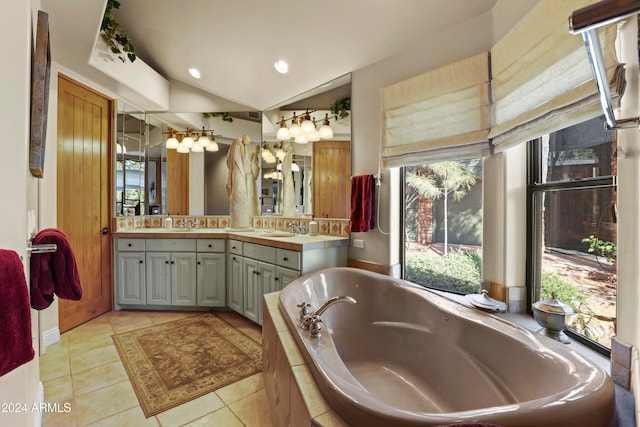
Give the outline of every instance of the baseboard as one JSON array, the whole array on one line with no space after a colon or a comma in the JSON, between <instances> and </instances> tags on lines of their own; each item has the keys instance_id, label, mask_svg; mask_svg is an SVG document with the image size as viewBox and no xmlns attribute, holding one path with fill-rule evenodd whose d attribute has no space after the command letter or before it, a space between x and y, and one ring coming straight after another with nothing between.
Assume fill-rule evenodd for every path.
<instances>
[{"instance_id":1,"label":"baseboard","mask_svg":"<svg viewBox=\"0 0 640 427\"><path fill-rule=\"evenodd\" d=\"M42 382L39 382L38 389L37 402L38 408L41 408L43 403L44 403L44 387ZM34 418L34 427L41 427L42 424L43 412L39 410L37 411L32 411L35 413Z\"/></svg>"},{"instance_id":2,"label":"baseboard","mask_svg":"<svg viewBox=\"0 0 640 427\"><path fill-rule=\"evenodd\" d=\"M56 343L56 342L60 341L60 332L58 327L54 327L56 328L53 328L43 332L43 345L45 348L52 344Z\"/></svg>"},{"instance_id":3,"label":"baseboard","mask_svg":"<svg viewBox=\"0 0 640 427\"><path fill-rule=\"evenodd\" d=\"M631 373L631 391L634 396L634 400L636 420L640 415L640 361L638 351L636 347L633 347L632 350Z\"/></svg>"}]
</instances>

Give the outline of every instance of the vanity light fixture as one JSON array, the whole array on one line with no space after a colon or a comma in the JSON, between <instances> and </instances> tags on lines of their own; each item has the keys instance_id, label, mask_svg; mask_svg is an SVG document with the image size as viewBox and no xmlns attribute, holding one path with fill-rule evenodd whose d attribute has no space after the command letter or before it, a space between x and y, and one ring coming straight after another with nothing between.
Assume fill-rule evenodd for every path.
<instances>
[{"instance_id":1,"label":"vanity light fixture","mask_svg":"<svg viewBox=\"0 0 640 427\"><path fill-rule=\"evenodd\" d=\"M298 117L294 111L292 117L286 118L282 116L281 120L277 122L280 126L275 138L281 141L290 139L294 139L294 143L305 144L311 141L316 141L333 137L333 130L330 126L328 113L324 114L326 115L319 130L316 124L316 119L311 117L311 113L318 111L308 109ZM291 121L291 125L287 128L287 121Z\"/></svg>"},{"instance_id":2,"label":"vanity light fixture","mask_svg":"<svg viewBox=\"0 0 640 427\"><path fill-rule=\"evenodd\" d=\"M202 132L197 132L188 128L185 132L176 131L174 128L168 128L168 131L164 133L169 135L165 147L168 149L175 149L180 153L187 153L191 151L198 152L203 152L205 148L208 151L218 151L219 147L215 140L214 130L207 130L203 127Z\"/></svg>"}]
</instances>

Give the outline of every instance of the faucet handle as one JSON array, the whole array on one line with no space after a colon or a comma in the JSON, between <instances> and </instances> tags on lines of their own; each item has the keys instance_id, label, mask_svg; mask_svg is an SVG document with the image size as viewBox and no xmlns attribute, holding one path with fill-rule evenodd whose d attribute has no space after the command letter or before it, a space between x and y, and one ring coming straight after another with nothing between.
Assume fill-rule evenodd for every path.
<instances>
[{"instance_id":1,"label":"faucet handle","mask_svg":"<svg viewBox=\"0 0 640 427\"><path fill-rule=\"evenodd\" d=\"M321 333L321 328L322 330L320 323L322 323L323 322L320 316L316 315L312 316L311 316L309 325L310 335L311 338L315 338L319 337Z\"/></svg>"},{"instance_id":2,"label":"faucet handle","mask_svg":"<svg viewBox=\"0 0 640 427\"><path fill-rule=\"evenodd\" d=\"M299 309L300 307L299 316L299 321L303 321L305 317L309 314L309 308L312 305L303 301L302 303L296 305Z\"/></svg>"},{"instance_id":3,"label":"faucet handle","mask_svg":"<svg viewBox=\"0 0 640 427\"><path fill-rule=\"evenodd\" d=\"M296 227L296 225L292 223L289 223L288 226L291 233L295 233Z\"/></svg>"},{"instance_id":4,"label":"faucet handle","mask_svg":"<svg viewBox=\"0 0 640 427\"><path fill-rule=\"evenodd\" d=\"M301 224L298 228L299 232L299 234L306 234L306 227L302 225Z\"/></svg>"}]
</instances>

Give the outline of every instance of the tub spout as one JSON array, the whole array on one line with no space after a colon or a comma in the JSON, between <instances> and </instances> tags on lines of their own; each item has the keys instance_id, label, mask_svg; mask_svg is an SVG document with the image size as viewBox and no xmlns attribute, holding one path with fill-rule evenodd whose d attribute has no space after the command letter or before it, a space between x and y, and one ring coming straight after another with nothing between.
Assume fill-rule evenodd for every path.
<instances>
[{"instance_id":1,"label":"tub spout","mask_svg":"<svg viewBox=\"0 0 640 427\"><path fill-rule=\"evenodd\" d=\"M331 306L338 303L345 303L356 304L356 300L349 296L334 296L326 301L319 307L310 313L306 315L302 321L302 325L304 329L309 329L311 321L315 318L320 319L320 316Z\"/></svg>"}]
</instances>

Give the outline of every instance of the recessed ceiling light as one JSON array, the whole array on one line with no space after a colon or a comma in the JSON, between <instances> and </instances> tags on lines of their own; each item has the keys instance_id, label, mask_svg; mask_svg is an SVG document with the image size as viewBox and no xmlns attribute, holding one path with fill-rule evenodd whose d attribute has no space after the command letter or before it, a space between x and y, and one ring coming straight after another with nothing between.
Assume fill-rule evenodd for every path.
<instances>
[{"instance_id":1,"label":"recessed ceiling light","mask_svg":"<svg viewBox=\"0 0 640 427\"><path fill-rule=\"evenodd\" d=\"M279 73L283 74L287 74L289 70L289 67L287 62L283 60L279 60L274 63L274 67Z\"/></svg>"},{"instance_id":2,"label":"recessed ceiling light","mask_svg":"<svg viewBox=\"0 0 640 427\"><path fill-rule=\"evenodd\" d=\"M188 70L191 76L197 79L201 78L201 74L199 70L196 68L192 68L194 67L190 68Z\"/></svg>"}]
</instances>

